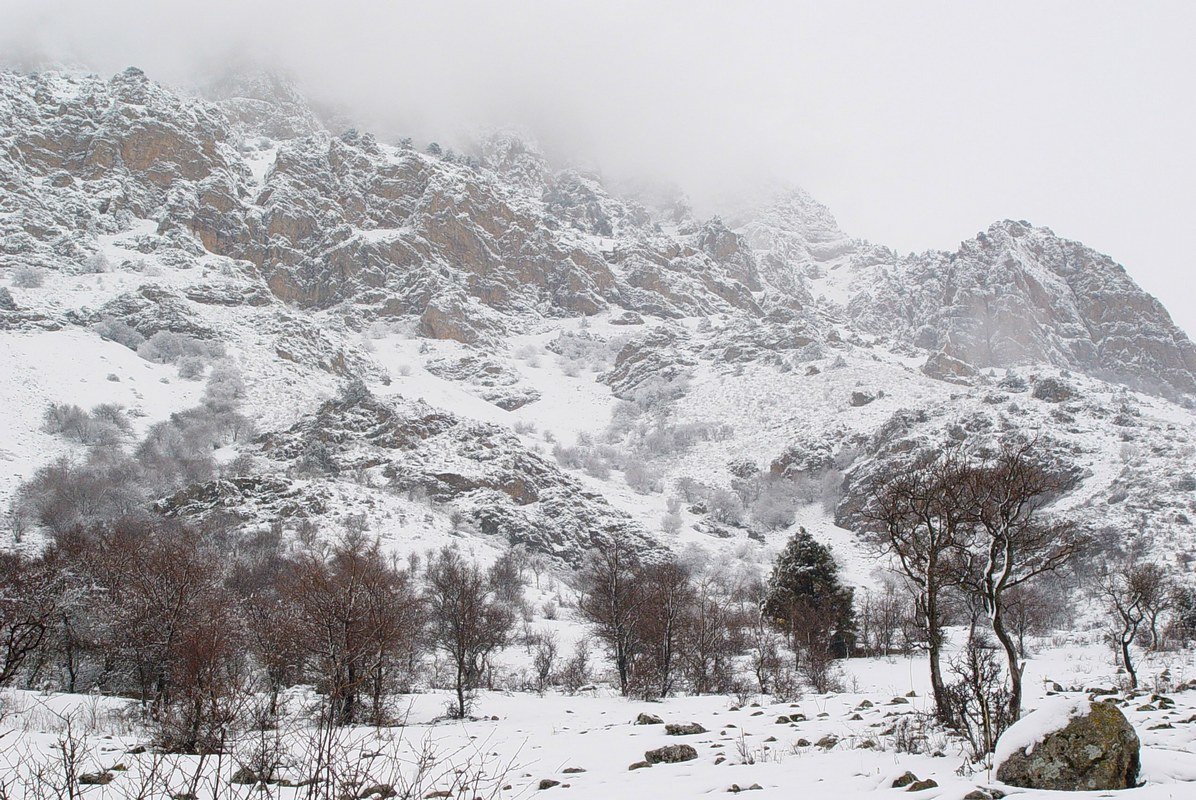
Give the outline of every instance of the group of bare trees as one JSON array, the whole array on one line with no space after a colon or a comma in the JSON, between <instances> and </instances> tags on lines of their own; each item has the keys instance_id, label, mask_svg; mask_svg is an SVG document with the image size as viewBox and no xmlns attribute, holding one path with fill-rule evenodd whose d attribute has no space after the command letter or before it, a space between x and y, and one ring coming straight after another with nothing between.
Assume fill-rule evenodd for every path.
<instances>
[{"instance_id":1,"label":"group of bare trees","mask_svg":"<svg viewBox=\"0 0 1196 800\"><path fill-rule=\"evenodd\" d=\"M650 561L623 540L614 537L595 550L583 576L579 611L608 653L622 694L654 698L671 695L682 685L697 693L734 691L736 684L735 660L746 650L752 607L745 597L714 575L702 575L673 556Z\"/></svg>"},{"instance_id":2,"label":"group of bare trees","mask_svg":"<svg viewBox=\"0 0 1196 800\"><path fill-rule=\"evenodd\" d=\"M468 714L473 692L486 680L492 654L509 642L524 605L520 574L504 556L489 570L450 548L402 565L359 530L347 532L335 544L300 547L284 543L280 528L248 536L214 524L200 529L138 516L71 530L57 536L38 558L0 558L0 684L46 685L72 692L95 690L139 699L162 747L177 752L216 752L232 722L249 714L277 716L282 691L297 684L314 685L326 700L323 714L332 725L387 722L395 694L423 679L432 684L430 663L438 652L452 664L453 715Z\"/></svg>"},{"instance_id":3,"label":"group of bare trees","mask_svg":"<svg viewBox=\"0 0 1196 800\"><path fill-rule=\"evenodd\" d=\"M819 692L832 688L831 662L854 652L855 628L851 590L839 584L837 568L827 550L802 529L779 556L771 579L766 583L756 578L737 582L720 570L698 570L672 555L640 553L618 537L608 540L593 552L582 578L579 612L606 650L623 695L654 698L667 696L683 689L696 693L741 693L748 690L741 674L748 663L758 692L792 695L799 677Z\"/></svg>"},{"instance_id":4,"label":"group of bare trees","mask_svg":"<svg viewBox=\"0 0 1196 800\"><path fill-rule=\"evenodd\" d=\"M1087 537L1073 522L1045 511L1064 489L1067 477L1045 462L1033 443L1014 442L987 451L954 445L909 465L896 474L881 475L870 485L864 515L877 548L891 556L896 570L912 590L929 656L931 683L938 715L946 722L965 728L980 719L979 750L989 751L1003 727L1018 718L1021 709L1023 668L1017 618L1027 607L1025 594L1034 590L1037 578L1063 569L1085 550ZM950 691L943 670L944 629L952 603L981 610L1004 661L1004 687L991 687L961 706L960 694ZM972 625L972 667L956 665L969 674L965 681L978 685L976 676L993 672L978 660L985 636Z\"/></svg>"}]
</instances>

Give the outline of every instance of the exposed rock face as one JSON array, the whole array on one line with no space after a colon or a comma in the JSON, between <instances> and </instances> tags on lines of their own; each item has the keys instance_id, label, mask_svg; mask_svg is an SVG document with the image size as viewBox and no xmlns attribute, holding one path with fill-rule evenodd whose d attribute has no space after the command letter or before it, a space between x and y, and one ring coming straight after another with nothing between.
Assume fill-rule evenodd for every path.
<instances>
[{"instance_id":1,"label":"exposed rock face","mask_svg":"<svg viewBox=\"0 0 1196 800\"><path fill-rule=\"evenodd\" d=\"M758 313L752 292L760 288L754 255L736 233L713 221L686 239L662 236L643 207L611 196L597 178L568 170L554 175L534 146L512 134L498 135L483 143L481 160L387 145L353 130L332 137L295 88L279 77L253 72L229 75L204 89L208 100L181 98L132 68L109 81L49 74L0 76L0 130L5 131L0 169L12 213L0 217L6 247L0 262L53 268L82 263L90 252L75 232L117 233L137 219L155 219L160 243L198 257L206 251L252 263L282 301L321 309L349 301L377 316L420 315L423 335L481 344L500 323L491 310L516 319L593 313L612 305L671 316L735 310ZM624 243L611 251L600 240L614 235Z\"/></svg>"},{"instance_id":2,"label":"exposed rock face","mask_svg":"<svg viewBox=\"0 0 1196 800\"><path fill-rule=\"evenodd\" d=\"M201 184L214 197L239 198L249 174L231 143L226 119L217 109L201 101L183 98L147 80L142 71L131 68L106 81L93 77L71 77L56 73L24 75L0 71L0 186L5 191L4 210L12 213L0 214L1 266L79 267L91 253L87 238L78 236L81 230L93 234L116 233L127 228L134 218L155 219L165 209L179 209L195 203Z\"/></svg>"},{"instance_id":3,"label":"exposed rock face","mask_svg":"<svg viewBox=\"0 0 1196 800\"><path fill-rule=\"evenodd\" d=\"M318 134L326 129L299 90L283 75L234 65L227 73L204 88L204 95L218 106L227 118L231 126L243 136L265 137L274 140L283 140Z\"/></svg>"},{"instance_id":4,"label":"exposed rock face","mask_svg":"<svg viewBox=\"0 0 1196 800\"><path fill-rule=\"evenodd\" d=\"M265 287L284 302L321 309L352 303L359 316L418 316L421 335L484 345L522 321L548 316L590 314L612 307L664 317L721 314L750 320L778 307L805 314L798 340L820 341L838 319L807 313L815 304L813 284L832 286L846 298L840 308L854 327L982 368L1045 362L1169 395L1196 393L1196 350L1155 299L1141 291L1118 264L1088 248L1022 222L999 222L952 253L932 252L906 257L844 235L828 210L798 189L737 217L732 228L717 218L697 223L686 210L666 234L642 204L613 195L597 176L568 169L555 173L535 146L510 131L482 141L478 158L422 153L351 130L333 137L300 94L284 79L258 72L233 73L205 88L206 100L180 96L130 69L108 80L57 74L0 74L0 182L7 193L0 218L0 266L78 267L93 253L87 236L126 231L135 220L153 220L157 230L144 246L186 260L213 253L250 263ZM731 358L752 358L758 351L741 347L727 351ZM210 293L208 299L229 304L238 298Z\"/></svg>"},{"instance_id":5,"label":"exposed rock face","mask_svg":"<svg viewBox=\"0 0 1196 800\"><path fill-rule=\"evenodd\" d=\"M498 426L465 420L415 401L385 400L367 394L362 397L329 401L287 430L259 437L263 453L313 475L333 475L349 471L377 470L395 492L424 494L435 502L455 509L485 534L501 537L574 564L590 549L610 537L622 537L647 552L655 547L635 522L553 464L524 448L514 434Z\"/></svg>"},{"instance_id":6,"label":"exposed rock face","mask_svg":"<svg viewBox=\"0 0 1196 800\"><path fill-rule=\"evenodd\" d=\"M204 518L215 512L227 513L240 518L267 517L277 519L284 519L296 516L313 516L325 513L326 499L321 492L298 486L292 481L282 478L234 477L193 485L159 501L154 508L156 512L168 517Z\"/></svg>"},{"instance_id":7,"label":"exposed rock face","mask_svg":"<svg viewBox=\"0 0 1196 800\"><path fill-rule=\"evenodd\" d=\"M472 354L456 359L441 359L428 362L424 367L431 373L439 377L472 385L480 397L506 410L512 410L536 401L540 398L540 393L534 389L519 384L520 374L494 359L480 354Z\"/></svg>"},{"instance_id":8,"label":"exposed rock face","mask_svg":"<svg viewBox=\"0 0 1196 800\"><path fill-rule=\"evenodd\" d=\"M865 330L897 335L921 347L942 350L951 356L981 367L1039 363L1070 368L1147 391L1172 395L1196 392L1196 347L1173 323L1163 306L1134 283L1122 266L1090 248L1024 222L1003 221L962 244L955 253L930 252L860 269L866 287L852 297L849 307L853 320Z\"/></svg>"},{"instance_id":9,"label":"exposed rock face","mask_svg":"<svg viewBox=\"0 0 1196 800\"><path fill-rule=\"evenodd\" d=\"M186 516L315 514L326 499L430 506L470 530L507 538L576 563L593 543L618 534L653 546L656 521L619 512L603 498L604 477L575 478L502 426L478 423L400 398L320 404L344 377L386 385L390 352L373 359L361 339L371 329L458 341L470 355L423 366L504 410L542 401L509 363L516 337L545 346L570 380L593 369L611 393L684 433L684 454L649 458L670 492L685 479L748 479L773 456L770 475L846 488L835 519L855 528L866 477L902 466L944 441L979 442L1039 429L1048 454L1072 473L1090 475L1116 451L1128 462L1076 511L1109 526L1148 527L1191 538L1190 425L1105 382L1116 381L1170 397L1196 396L1192 344L1114 262L1084 247L1023 223L1001 222L952 253L899 254L843 234L828 209L796 190L743 214L702 220L672 191L619 196L596 173L552 166L535 145L513 131L489 136L469 156L381 140L317 113L287 81L257 73L233 74L193 95L161 87L130 69L112 78L0 73L0 283L0 331L105 336L129 346L163 331L191 337L240 364L253 397L263 468L283 484L204 483L167 499L161 511ZM760 531L702 519L692 529L724 537ZM513 423L530 421L469 402L466 413ZM591 331L559 320L595 315ZM984 377L995 366L1009 373L1000 381Z\"/></svg>"},{"instance_id":10,"label":"exposed rock face","mask_svg":"<svg viewBox=\"0 0 1196 800\"><path fill-rule=\"evenodd\" d=\"M745 212L741 230L750 246L760 252L760 269L767 282L807 303L811 300L807 283L808 279L820 277L838 259L856 254L869 246L844 234L829 210L805 192L799 189L783 194L761 207Z\"/></svg>"},{"instance_id":11,"label":"exposed rock face","mask_svg":"<svg viewBox=\"0 0 1196 800\"><path fill-rule=\"evenodd\" d=\"M929 377L951 383L966 385L972 384L978 376L977 370L969 364L959 359L952 357L941 351L930 355L920 370Z\"/></svg>"},{"instance_id":12,"label":"exposed rock face","mask_svg":"<svg viewBox=\"0 0 1196 800\"><path fill-rule=\"evenodd\" d=\"M1126 789L1137 785L1139 766L1139 740L1133 728L1118 708L1111 703L1084 700L1072 707L1070 718L1059 713L1060 704L1032 712L1008 730L997 747L997 779L1015 786L1042 790L1087 791ZM1053 728L1026 746L1020 746L1022 737L1043 727Z\"/></svg>"},{"instance_id":13,"label":"exposed rock face","mask_svg":"<svg viewBox=\"0 0 1196 800\"><path fill-rule=\"evenodd\" d=\"M683 382L690 367L698 363L686 345L684 331L668 326L660 326L649 331L624 346L617 355L612 369L599 378L610 386L617 397L628 399L640 389L650 385Z\"/></svg>"}]
</instances>

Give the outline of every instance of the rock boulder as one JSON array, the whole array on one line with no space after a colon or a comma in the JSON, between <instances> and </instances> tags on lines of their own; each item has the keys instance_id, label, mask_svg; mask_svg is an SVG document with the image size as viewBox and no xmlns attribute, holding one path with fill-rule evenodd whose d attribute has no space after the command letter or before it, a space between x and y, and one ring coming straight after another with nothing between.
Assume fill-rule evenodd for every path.
<instances>
[{"instance_id":1,"label":"rock boulder","mask_svg":"<svg viewBox=\"0 0 1196 800\"><path fill-rule=\"evenodd\" d=\"M1139 769L1139 739L1130 723L1114 704L1079 698L1053 698L1039 709L1023 718L1003 734L996 748L997 778L1010 785L1041 790L1082 791L1126 789L1136 785Z\"/></svg>"}]
</instances>

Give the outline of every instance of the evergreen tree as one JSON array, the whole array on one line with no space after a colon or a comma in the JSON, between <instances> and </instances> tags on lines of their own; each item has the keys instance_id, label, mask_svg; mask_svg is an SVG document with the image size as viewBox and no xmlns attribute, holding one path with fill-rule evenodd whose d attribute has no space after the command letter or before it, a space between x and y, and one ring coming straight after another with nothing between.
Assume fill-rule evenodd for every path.
<instances>
[{"instance_id":1,"label":"evergreen tree","mask_svg":"<svg viewBox=\"0 0 1196 800\"><path fill-rule=\"evenodd\" d=\"M822 640L816 643L826 648L835 657L849 656L854 642L855 624L853 608L853 590L840 582L839 569L828 548L814 539L804 528L800 528L778 556L769 580L763 607L764 614L779 625L783 625L795 639L800 639L810 644L811 637Z\"/></svg>"}]
</instances>

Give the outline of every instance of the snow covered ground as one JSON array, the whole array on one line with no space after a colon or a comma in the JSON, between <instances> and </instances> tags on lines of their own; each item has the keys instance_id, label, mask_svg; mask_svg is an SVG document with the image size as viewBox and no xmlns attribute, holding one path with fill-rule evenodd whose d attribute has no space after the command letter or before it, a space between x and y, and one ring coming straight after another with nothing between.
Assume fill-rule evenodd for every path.
<instances>
[{"instance_id":1,"label":"snow covered ground","mask_svg":"<svg viewBox=\"0 0 1196 800\"><path fill-rule=\"evenodd\" d=\"M984 765L970 764L957 742L929 725L926 740L912 753L900 745L901 733L923 730L928 708L925 658L899 657L845 661L842 693L805 695L793 702L776 702L767 697L678 697L651 703L624 700L602 684L573 695L490 691L479 694L473 720L443 720L448 694L432 690L395 699L406 725L395 728L361 728L338 732L336 742L346 763L353 763L362 787L396 782L396 774L415 775L412 762L419 753L436 753L436 763L419 786L419 797L447 789L456 797L461 774L486 773L468 796L524 797L544 791L585 799L649 797L670 800L752 789L761 798L873 798L898 794L891 781L907 771L938 784L917 796L958 800L978 787L996 787L1012 795L1057 796L1000 785ZM261 735L239 734L223 758L165 757L135 750L146 742L116 699L10 691L4 696L0 762L7 759L13 773L54 757L53 746L63 738L67 720L83 746L82 771L113 774L108 786L83 786L83 798L130 798L152 773L171 776L172 790L181 792L197 769L202 775L199 797L304 797L306 789L271 786L263 790L228 783L261 742ZM1152 687L1122 705L1143 743L1143 786L1117 795L1140 800L1191 798L1196 790L1196 691L1173 692L1174 709L1152 702ZM1052 681L1071 689L1111 686L1116 678L1105 647L1073 640L1067 643L1040 642L1027 670L1028 708L1041 704ZM280 774L294 783L305 779L303 759L312 734L298 724L284 728L280 747L295 759ZM691 744L699 755L692 761L629 770L649 750L676 743ZM1144 672L1157 677L1166 668L1175 682L1196 676L1193 653L1155 655ZM699 723L707 733L669 737L660 725L633 725L640 712L657 715L667 723ZM311 697L295 692L291 707L298 708ZM1079 800L1107 793L1058 793ZM560 781L560 785L540 790L543 780Z\"/></svg>"}]
</instances>

